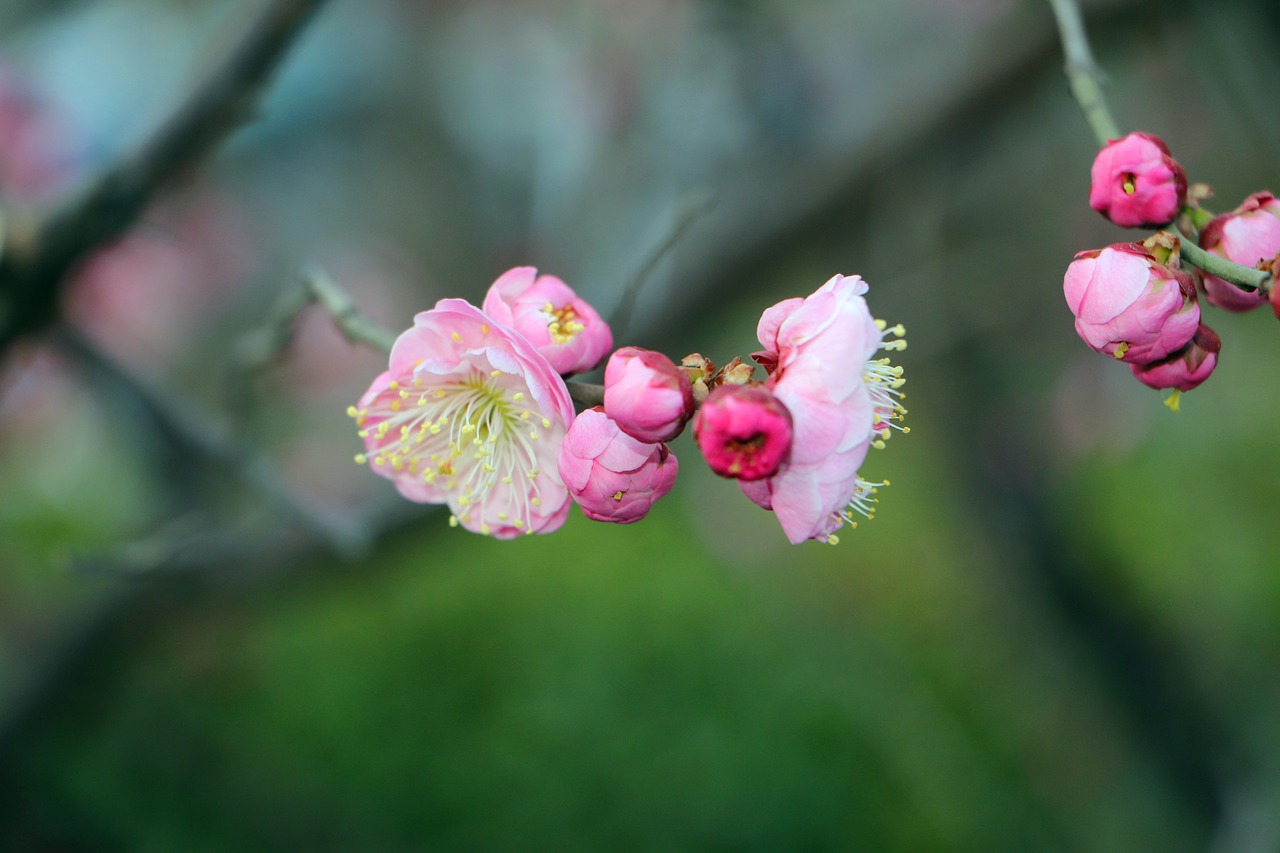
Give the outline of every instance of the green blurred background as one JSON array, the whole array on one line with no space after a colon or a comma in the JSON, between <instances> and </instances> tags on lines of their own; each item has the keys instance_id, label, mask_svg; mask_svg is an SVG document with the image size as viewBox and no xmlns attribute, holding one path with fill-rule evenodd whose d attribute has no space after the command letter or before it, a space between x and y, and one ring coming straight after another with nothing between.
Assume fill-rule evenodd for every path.
<instances>
[{"instance_id":1,"label":"green blurred background","mask_svg":"<svg viewBox=\"0 0 1280 853\"><path fill-rule=\"evenodd\" d=\"M0 404L0 850L673 850L1280 851L1280 566L1274 316L1204 313L1224 342L1219 371L1172 414L1153 393L1076 339L1059 283L1073 252L1135 237L1106 223L1085 204L1094 142L1067 90L1048 4L1013 0L611 0L332 1L300 40L255 121L138 227L165 248L126 259L117 277L141 293L68 303L67 315L97 356L50 332L7 352ZM443 295L479 300L497 273L525 262L562 277L607 315L691 205L712 199L653 268L618 342L723 360L752 352L759 311L841 272L865 276L874 313L907 326L908 434L870 457L863 475L888 480L877 516L831 546L788 546L776 522L706 470L687 436L676 441L681 480L644 523L616 528L573 515L560 533L503 544L449 529L442 514L401 506L386 483L348 461L359 445L343 412L378 370L379 356L345 345L316 311L300 317L294 344L245 388L229 372L234 345L308 264L323 264L372 317L396 329ZM1278 16L1269 2L1110 2L1085 4L1119 123L1163 135L1193 180L1213 184L1218 211L1258 189L1280 190ZM88 173L130 146L178 100L209 47L253 4L187 0L2 1L4 67L58 114L74 169ZM259 447L298 501L330 523L372 535L366 554L345 560L266 502L227 463L202 457L118 379L131 376L187 413L214 413L245 446Z\"/></svg>"}]
</instances>

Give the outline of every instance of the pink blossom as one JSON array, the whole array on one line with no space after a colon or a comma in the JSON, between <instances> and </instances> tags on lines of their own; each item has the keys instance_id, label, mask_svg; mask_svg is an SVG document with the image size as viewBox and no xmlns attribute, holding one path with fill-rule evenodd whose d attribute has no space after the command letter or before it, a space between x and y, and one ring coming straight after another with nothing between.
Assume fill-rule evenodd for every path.
<instances>
[{"instance_id":1,"label":"pink blossom","mask_svg":"<svg viewBox=\"0 0 1280 853\"><path fill-rule=\"evenodd\" d=\"M776 396L761 385L721 385L714 390L699 409L692 425L698 445L712 470L722 476L751 481L773 476L790 455L793 435L792 415Z\"/></svg>"},{"instance_id":2,"label":"pink blossom","mask_svg":"<svg viewBox=\"0 0 1280 853\"><path fill-rule=\"evenodd\" d=\"M790 457L771 478L739 483L745 494L760 506L774 511L789 540L795 544L811 538L835 542L834 534L855 512L864 514L872 485L859 478L858 471L870 447L879 445L889 432L889 423L906 412L897 402L902 371L888 364L888 359L872 359L878 350L905 349L905 340L887 340L883 324L873 319L863 297L867 287L860 277L835 276L807 298L786 300L765 311L758 326L758 337L765 351L756 358L771 371L766 386L791 413L795 432ZM889 331L901 337L901 326Z\"/></svg>"},{"instance_id":3,"label":"pink blossom","mask_svg":"<svg viewBox=\"0 0 1280 853\"><path fill-rule=\"evenodd\" d=\"M1232 212L1217 216L1201 231L1200 246L1207 251L1243 266L1254 267L1261 261L1273 259L1280 250L1280 202L1270 192L1258 192L1250 196ZM1211 304L1229 311L1249 311L1267 302L1267 295L1259 291L1245 291L1216 276L1205 274L1203 280L1206 297Z\"/></svg>"},{"instance_id":4,"label":"pink blossom","mask_svg":"<svg viewBox=\"0 0 1280 853\"><path fill-rule=\"evenodd\" d=\"M1207 379L1215 369L1221 346L1220 338L1208 327L1202 324L1197 330L1191 342L1182 349L1159 361L1146 364L1129 364L1134 376L1148 386L1157 390L1175 388L1181 391L1190 391Z\"/></svg>"},{"instance_id":5,"label":"pink blossom","mask_svg":"<svg viewBox=\"0 0 1280 853\"><path fill-rule=\"evenodd\" d=\"M404 497L421 503L447 503L454 514L450 522L495 538L510 538L523 533L546 533L559 529L568 514L569 494L557 471L559 449L575 413L566 386L556 370L522 336L496 322L462 299L443 299L433 309L416 315L413 327L399 336L391 351L389 369L376 378L358 405L347 410L356 420L368 451L356 460L371 463L374 472L391 480Z\"/></svg>"},{"instance_id":6,"label":"pink blossom","mask_svg":"<svg viewBox=\"0 0 1280 853\"><path fill-rule=\"evenodd\" d=\"M641 442L621 431L618 425L598 407L580 413L570 427L559 455L559 472L575 500L589 519L624 524L645 518L654 503L668 493L675 481L678 471L677 458L664 444Z\"/></svg>"},{"instance_id":7,"label":"pink blossom","mask_svg":"<svg viewBox=\"0 0 1280 853\"><path fill-rule=\"evenodd\" d=\"M512 328L527 338L561 375L585 372L597 366L612 348L612 334L608 325L586 301L581 299L561 279L548 275L538 276L535 267L517 267L506 272L491 285L483 304L484 312L501 324Z\"/></svg>"},{"instance_id":8,"label":"pink blossom","mask_svg":"<svg viewBox=\"0 0 1280 853\"><path fill-rule=\"evenodd\" d=\"M642 442L657 443L670 440L679 435L694 411L693 389L687 374L663 354L635 347L624 347L611 354L604 375L604 409L623 431Z\"/></svg>"},{"instance_id":9,"label":"pink blossom","mask_svg":"<svg viewBox=\"0 0 1280 853\"><path fill-rule=\"evenodd\" d=\"M1069 307L1076 316L1075 328L1082 339L1096 351L1132 363L1146 363L1161 359L1184 346L1194 335L1201 318L1191 277L1183 272L1160 263L1150 251L1139 244L1126 243L1078 253L1064 275L1064 294Z\"/></svg>"},{"instance_id":10,"label":"pink blossom","mask_svg":"<svg viewBox=\"0 0 1280 853\"><path fill-rule=\"evenodd\" d=\"M70 131L61 116L47 105L12 69L0 66L0 190L6 196L30 203L46 201L67 183L72 174L72 159L68 142Z\"/></svg>"},{"instance_id":11,"label":"pink blossom","mask_svg":"<svg viewBox=\"0 0 1280 853\"><path fill-rule=\"evenodd\" d=\"M76 269L69 283L65 310L68 317L91 338L138 371L163 372L236 295L258 266L258 249L240 209L213 191L201 190L182 200L168 200L147 213L147 223L87 257Z\"/></svg>"},{"instance_id":12,"label":"pink blossom","mask_svg":"<svg viewBox=\"0 0 1280 853\"><path fill-rule=\"evenodd\" d=\"M1177 216L1186 199L1187 183L1184 170L1171 156L1167 145L1159 137L1144 133L1131 133L1121 139L1112 141L1099 152L1093 163L1089 205L1118 225L1125 227L1160 227L1169 223Z\"/></svg>"}]
</instances>

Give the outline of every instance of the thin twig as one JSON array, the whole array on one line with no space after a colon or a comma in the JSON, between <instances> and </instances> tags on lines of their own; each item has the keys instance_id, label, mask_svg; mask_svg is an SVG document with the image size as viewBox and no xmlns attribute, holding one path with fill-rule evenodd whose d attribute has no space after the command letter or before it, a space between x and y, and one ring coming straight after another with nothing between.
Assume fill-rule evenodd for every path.
<instances>
[{"instance_id":1,"label":"thin twig","mask_svg":"<svg viewBox=\"0 0 1280 853\"><path fill-rule=\"evenodd\" d=\"M247 485L264 497L279 514L291 519L317 539L344 556L353 557L363 553L369 543L365 531L335 517L328 517L301 502L288 488L268 460L253 448L237 440L224 422L196 400L182 396L173 390L156 387L128 373L72 328L61 328L55 341L65 351L102 378L93 387L109 386L111 393L128 394L150 418L163 427L166 433L200 458L213 461L235 473Z\"/></svg>"},{"instance_id":2,"label":"thin twig","mask_svg":"<svg viewBox=\"0 0 1280 853\"><path fill-rule=\"evenodd\" d=\"M600 385L570 381L566 383L571 398L581 411L596 406L603 405L604 397L604 387Z\"/></svg>"},{"instance_id":3,"label":"thin twig","mask_svg":"<svg viewBox=\"0 0 1280 853\"><path fill-rule=\"evenodd\" d=\"M72 267L92 249L125 233L159 189L203 159L229 133L252 115L258 94L304 25L325 0L273 0L229 49L212 64L211 71L186 100L145 142L110 168L78 194L39 221L9 228L0 268L0 352L21 335L48 326L57 316L60 291Z\"/></svg>"},{"instance_id":4,"label":"thin twig","mask_svg":"<svg viewBox=\"0 0 1280 853\"><path fill-rule=\"evenodd\" d=\"M1056 19L1066 61L1064 68L1071 90L1094 134L1100 147L1106 146L1108 142L1121 136L1119 128L1110 111L1100 84L1103 77L1096 64L1084 28L1081 14L1076 0L1049 0Z\"/></svg>"},{"instance_id":5,"label":"thin twig","mask_svg":"<svg viewBox=\"0 0 1280 853\"><path fill-rule=\"evenodd\" d=\"M665 232L649 252L637 271L624 288L618 303L613 311L610 322L616 339L624 337L639 294L658 264L680 240L695 220L715 205L715 198L707 193L697 193L684 198L677 206Z\"/></svg>"},{"instance_id":6,"label":"thin twig","mask_svg":"<svg viewBox=\"0 0 1280 853\"><path fill-rule=\"evenodd\" d=\"M1204 250L1174 229L1174 233L1180 237L1179 249L1182 260L1247 292L1261 291L1266 292L1270 289L1271 274L1265 271L1236 264Z\"/></svg>"},{"instance_id":7,"label":"thin twig","mask_svg":"<svg viewBox=\"0 0 1280 853\"><path fill-rule=\"evenodd\" d=\"M304 286L311 298L329 314L338 328L350 343L369 347L389 355L397 335L361 315L353 300L347 292L323 271L314 270L304 275Z\"/></svg>"}]
</instances>

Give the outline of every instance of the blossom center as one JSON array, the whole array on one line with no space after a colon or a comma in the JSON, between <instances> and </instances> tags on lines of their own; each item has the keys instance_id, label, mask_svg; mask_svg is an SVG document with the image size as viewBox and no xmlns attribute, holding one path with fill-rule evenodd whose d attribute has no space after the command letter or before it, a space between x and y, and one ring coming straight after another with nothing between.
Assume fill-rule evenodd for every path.
<instances>
[{"instance_id":1,"label":"blossom center","mask_svg":"<svg viewBox=\"0 0 1280 853\"><path fill-rule=\"evenodd\" d=\"M724 444L724 450L732 459L729 466L729 473L734 476L738 475L745 469L754 468L757 454L765 447L767 437L761 431L742 439L730 438Z\"/></svg>"},{"instance_id":2,"label":"blossom center","mask_svg":"<svg viewBox=\"0 0 1280 853\"><path fill-rule=\"evenodd\" d=\"M357 462L367 462L420 477L425 485L444 493L460 520L468 521L471 513L530 532L533 508L540 505L536 444L553 422L531 410L525 403L527 388L521 376L494 369L487 374L475 366L469 373L442 376L416 371L408 385L394 381L365 408L347 410L360 427L360 436L370 442L370 453L357 455ZM485 522L480 532L489 533Z\"/></svg>"},{"instance_id":3,"label":"blossom center","mask_svg":"<svg viewBox=\"0 0 1280 853\"><path fill-rule=\"evenodd\" d=\"M570 303L557 310L550 301L544 305L542 312L547 318L547 324L548 332L553 342L560 345L567 344L579 333L585 329L585 325L578 319L579 315Z\"/></svg>"}]
</instances>

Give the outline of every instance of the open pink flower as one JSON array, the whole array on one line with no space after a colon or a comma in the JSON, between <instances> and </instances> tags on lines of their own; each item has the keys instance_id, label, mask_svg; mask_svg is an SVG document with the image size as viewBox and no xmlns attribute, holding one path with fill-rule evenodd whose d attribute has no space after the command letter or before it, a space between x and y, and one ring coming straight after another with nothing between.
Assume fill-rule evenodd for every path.
<instances>
[{"instance_id":1,"label":"open pink flower","mask_svg":"<svg viewBox=\"0 0 1280 853\"><path fill-rule=\"evenodd\" d=\"M1177 216L1186 199L1187 183L1184 170L1171 156L1167 145L1159 137L1145 133L1131 133L1121 139L1109 142L1096 156L1091 173L1090 206L1118 225L1125 227L1160 227L1169 223Z\"/></svg>"},{"instance_id":2,"label":"open pink flower","mask_svg":"<svg viewBox=\"0 0 1280 853\"><path fill-rule=\"evenodd\" d=\"M1280 202L1270 192L1258 192L1250 196L1234 211L1215 217L1200 233L1200 246L1207 251L1238 264L1254 268L1260 261L1273 259L1280 250ZM1267 296L1260 291L1245 291L1216 276L1205 274L1203 280L1206 297L1211 304L1229 311L1249 311L1267 302Z\"/></svg>"},{"instance_id":3,"label":"open pink flower","mask_svg":"<svg viewBox=\"0 0 1280 853\"><path fill-rule=\"evenodd\" d=\"M1068 306L1076 317L1075 328L1082 339L1094 350L1127 362L1141 364L1162 359L1188 344L1199 325L1200 313L1192 280L1186 273L1162 264L1148 249L1137 243L1126 243L1078 253L1064 275L1064 293Z\"/></svg>"},{"instance_id":4,"label":"open pink flower","mask_svg":"<svg viewBox=\"0 0 1280 853\"><path fill-rule=\"evenodd\" d=\"M586 301L581 299L559 278L548 275L538 276L535 267L517 267L506 272L491 285L483 304L484 312L501 324L511 327L529 340L560 374L567 375L588 371L597 366L612 348L612 334L608 325Z\"/></svg>"},{"instance_id":5,"label":"open pink flower","mask_svg":"<svg viewBox=\"0 0 1280 853\"><path fill-rule=\"evenodd\" d=\"M719 475L746 481L758 480L774 475L790 455L793 438L792 415L776 396L761 385L720 385L712 391L699 409L693 424L695 438L709 466Z\"/></svg>"},{"instance_id":6,"label":"open pink flower","mask_svg":"<svg viewBox=\"0 0 1280 853\"><path fill-rule=\"evenodd\" d=\"M887 340L883 324L873 319L862 296L868 288L860 277L836 275L808 298L785 300L765 311L758 326L758 338L766 351L755 356L771 372L766 386L791 413L795 431L790 458L772 477L739 484L746 495L759 505L774 511L789 540L795 544L810 538L834 542L834 533L847 521L852 523L851 512L866 514L865 507L873 485L858 478L859 469L870 447L878 445L889 433L889 424L906 411L897 402L902 370L889 365L887 359L872 360L877 351L906 348L903 340ZM895 327L890 333L901 336L902 327Z\"/></svg>"},{"instance_id":7,"label":"open pink flower","mask_svg":"<svg viewBox=\"0 0 1280 853\"><path fill-rule=\"evenodd\" d=\"M559 456L559 472L575 500L590 519L616 523L632 523L645 517L654 503L668 493L675 481L678 471L677 459L664 444L643 443L625 433L597 406L580 413L570 427Z\"/></svg>"},{"instance_id":8,"label":"open pink flower","mask_svg":"<svg viewBox=\"0 0 1280 853\"><path fill-rule=\"evenodd\" d=\"M636 347L622 347L610 356L604 375L604 410L626 433L643 442L656 443L672 440L681 433L694 411L694 397L689 375L664 354Z\"/></svg>"},{"instance_id":9,"label":"open pink flower","mask_svg":"<svg viewBox=\"0 0 1280 853\"><path fill-rule=\"evenodd\" d=\"M556 370L520 335L499 324L462 299L444 299L433 309L416 315L413 327L402 334L393 345L388 371L377 377L358 405L347 410L359 426L367 451L356 460L370 463L375 472L391 480L404 497L422 503L447 503L454 514L450 522L495 538L510 538L523 533L547 533L559 528L568 514L569 494L557 471L560 445L575 414L566 386Z\"/></svg>"}]
</instances>

